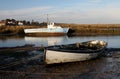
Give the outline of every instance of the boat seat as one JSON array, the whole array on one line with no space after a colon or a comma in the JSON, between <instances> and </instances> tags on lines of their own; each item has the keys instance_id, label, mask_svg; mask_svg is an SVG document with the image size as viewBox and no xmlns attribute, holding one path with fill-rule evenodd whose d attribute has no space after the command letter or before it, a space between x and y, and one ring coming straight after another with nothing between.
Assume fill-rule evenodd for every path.
<instances>
[{"instance_id":1,"label":"boat seat","mask_svg":"<svg viewBox=\"0 0 120 79\"><path fill-rule=\"evenodd\" d=\"M76 44L76 48L80 48L81 44L82 43L77 42Z\"/></svg>"}]
</instances>

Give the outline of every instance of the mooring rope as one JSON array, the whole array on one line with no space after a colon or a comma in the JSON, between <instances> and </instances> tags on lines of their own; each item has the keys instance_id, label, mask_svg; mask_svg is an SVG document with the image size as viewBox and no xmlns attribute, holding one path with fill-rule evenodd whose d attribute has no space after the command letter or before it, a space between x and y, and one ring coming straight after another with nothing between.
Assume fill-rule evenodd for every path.
<instances>
[{"instance_id":1,"label":"mooring rope","mask_svg":"<svg viewBox=\"0 0 120 79\"><path fill-rule=\"evenodd\" d=\"M21 59L20 61L16 61L2 66L0 66L0 69L4 69L9 67L17 65L23 62Z\"/></svg>"}]
</instances>

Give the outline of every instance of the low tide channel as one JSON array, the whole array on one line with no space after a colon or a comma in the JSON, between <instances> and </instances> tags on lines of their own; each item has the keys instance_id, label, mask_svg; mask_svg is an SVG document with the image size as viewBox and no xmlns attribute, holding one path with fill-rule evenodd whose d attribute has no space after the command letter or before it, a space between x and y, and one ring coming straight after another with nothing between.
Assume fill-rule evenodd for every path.
<instances>
[{"instance_id":1,"label":"low tide channel","mask_svg":"<svg viewBox=\"0 0 120 79\"><path fill-rule=\"evenodd\" d=\"M108 42L108 47L113 48L119 48L120 46L120 36L78 36L70 37L66 36L52 37L38 37L24 36L0 36L0 47L11 47L22 46L26 44L33 44L37 47L42 45L43 46L57 45L62 44L68 44L72 43L81 42L92 40L102 40Z\"/></svg>"}]
</instances>

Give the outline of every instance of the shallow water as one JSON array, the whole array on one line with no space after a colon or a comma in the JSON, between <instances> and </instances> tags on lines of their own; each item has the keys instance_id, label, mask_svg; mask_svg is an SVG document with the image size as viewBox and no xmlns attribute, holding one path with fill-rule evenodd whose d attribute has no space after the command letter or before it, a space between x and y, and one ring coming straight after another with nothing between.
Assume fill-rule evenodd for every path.
<instances>
[{"instance_id":1,"label":"shallow water","mask_svg":"<svg viewBox=\"0 0 120 79\"><path fill-rule=\"evenodd\" d=\"M20 37L22 36L17 36L11 37L13 36L9 37L11 36L7 37L9 36L0 36L0 47L11 47L22 46L26 44L34 44L36 46L42 46L40 45L45 46L53 45L64 44L68 44L72 43L81 42L92 40L102 40L108 42L108 47L117 48L119 48L120 46L120 36L76 36L70 37L66 36L52 37L38 37L24 36Z\"/></svg>"}]
</instances>

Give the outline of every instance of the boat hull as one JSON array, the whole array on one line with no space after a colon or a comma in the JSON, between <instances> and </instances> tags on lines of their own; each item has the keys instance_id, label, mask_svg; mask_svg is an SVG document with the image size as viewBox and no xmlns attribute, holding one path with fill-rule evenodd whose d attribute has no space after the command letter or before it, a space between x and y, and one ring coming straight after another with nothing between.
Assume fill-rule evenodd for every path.
<instances>
[{"instance_id":1,"label":"boat hull","mask_svg":"<svg viewBox=\"0 0 120 79\"><path fill-rule=\"evenodd\" d=\"M94 41L90 41L81 43L76 43L72 44L62 45L49 46L46 48L45 55L45 63L48 64L64 63L69 62L83 61L92 59L97 57L102 53L103 53L107 45L107 42L95 40Z\"/></svg>"},{"instance_id":2,"label":"boat hull","mask_svg":"<svg viewBox=\"0 0 120 79\"><path fill-rule=\"evenodd\" d=\"M68 33L69 28L37 28L35 29L24 29L25 34L30 35L34 34L37 35L63 35Z\"/></svg>"},{"instance_id":3,"label":"boat hull","mask_svg":"<svg viewBox=\"0 0 120 79\"><path fill-rule=\"evenodd\" d=\"M26 36L62 36L67 34L65 33L61 33L55 32L51 33L45 32L47 33L43 32L39 32L35 33L25 33Z\"/></svg>"},{"instance_id":4,"label":"boat hull","mask_svg":"<svg viewBox=\"0 0 120 79\"><path fill-rule=\"evenodd\" d=\"M47 50L46 52L45 63L48 64L62 63L70 62L83 61L95 58L99 55L99 52L93 53L77 53L65 52L61 52L57 51Z\"/></svg>"}]
</instances>

